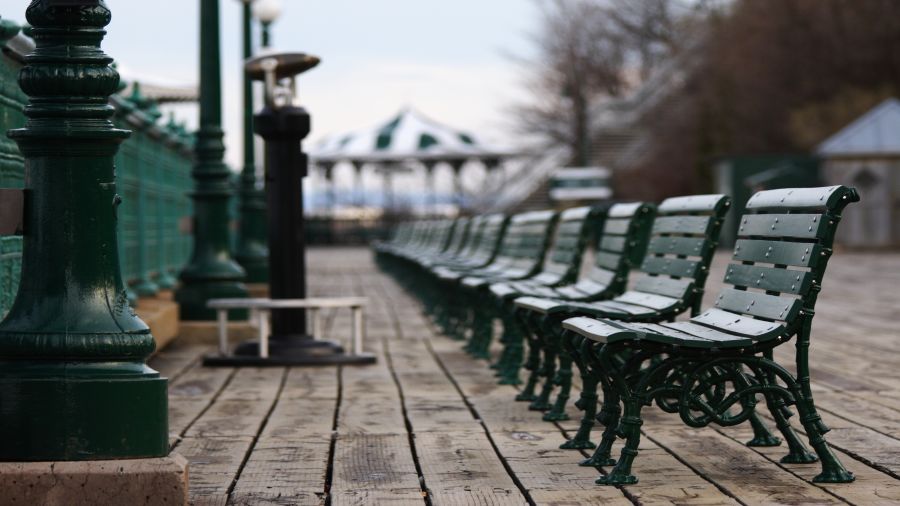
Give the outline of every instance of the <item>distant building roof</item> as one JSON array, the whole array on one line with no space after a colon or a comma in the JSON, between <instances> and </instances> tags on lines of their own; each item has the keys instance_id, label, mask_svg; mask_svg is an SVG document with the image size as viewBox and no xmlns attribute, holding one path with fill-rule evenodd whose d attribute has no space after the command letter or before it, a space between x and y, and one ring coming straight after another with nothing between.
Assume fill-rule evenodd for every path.
<instances>
[{"instance_id":1,"label":"distant building roof","mask_svg":"<svg viewBox=\"0 0 900 506\"><path fill-rule=\"evenodd\" d=\"M816 149L816 153L824 157L845 157L900 156L900 100L893 98L886 100L820 144Z\"/></svg>"}]
</instances>

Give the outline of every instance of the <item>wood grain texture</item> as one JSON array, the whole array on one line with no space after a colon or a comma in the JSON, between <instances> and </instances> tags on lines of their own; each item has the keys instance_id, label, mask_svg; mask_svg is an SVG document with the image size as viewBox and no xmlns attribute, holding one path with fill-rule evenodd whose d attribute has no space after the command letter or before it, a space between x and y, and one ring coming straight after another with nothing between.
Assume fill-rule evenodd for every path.
<instances>
[{"instance_id":1,"label":"wood grain texture","mask_svg":"<svg viewBox=\"0 0 900 506\"><path fill-rule=\"evenodd\" d=\"M678 418L647 407L640 454L634 465L641 482L622 488L595 486L598 470L576 466L583 453L557 448L577 426L580 413L570 407L570 422L547 423L524 403L512 402L517 389L499 385L485 361L474 360L460 350L460 343L437 335L416 302L392 280L376 270L366 249L317 250L310 250L310 293L314 295L367 295L367 349L378 355L376 366L333 368L209 369L197 364L209 347L174 344L152 359L151 364L174 379L170 385L170 433L176 451L190 458L192 504L239 505L479 505L532 504L560 506L605 504L676 505L836 504L889 505L900 503L900 370L895 366L900 343L896 338L895 298L881 296L900 284L900 255L838 254L833 260L817 308L812 347L812 385L823 420L832 429L827 438L857 481L849 485L822 485L810 483L819 466L779 464L785 448L748 448L742 444L750 437L749 427L689 429ZM323 312L326 336L345 340L351 325L347 314ZM707 292L716 294L730 255L716 255ZM791 345L779 347L776 356L790 368L794 351ZM580 381L576 374L571 398L577 398Z\"/></svg>"}]
</instances>

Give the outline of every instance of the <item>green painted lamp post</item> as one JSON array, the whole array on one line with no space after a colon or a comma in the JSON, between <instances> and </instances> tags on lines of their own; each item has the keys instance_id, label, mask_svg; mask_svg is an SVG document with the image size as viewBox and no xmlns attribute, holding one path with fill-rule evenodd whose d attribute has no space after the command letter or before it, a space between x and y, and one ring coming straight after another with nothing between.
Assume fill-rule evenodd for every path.
<instances>
[{"instance_id":1,"label":"green painted lamp post","mask_svg":"<svg viewBox=\"0 0 900 506\"><path fill-rule=\"evenodd\" d=\"M26 109L26 127L8 132L25 158L26 198L21 282L15 301L0 330L0 461L42 461L164 457L168 452L166 380L143 363L156 346L149 329L129 308L120 269L116 232L118 202L113 157L130 132L113 128L109 95L116 91L120 78L99 46L112 15L102 0L34 0L26 12L36 45L18 79L23 90L31 99Z\"/></svg>"},{"instance_id":2,"label":"green painted lamp post","mask_svg":"<svg viewBox=\"0 0 900 506\"><path fill-rule=\"evenodd\" d=\"M243 92L244 96L244 164L240 179L240 223L239 238L235 258L246 271L246 281L253 283L265 283L269 280L266 205L266 197L262 180L258 177L255 156L253 121L254 110L252 81L244 74ZM243 56L245 60L252 58L252 5L255 0L240 0L243 5L242 29L243 33Z\"/></svg>"},{"instance_id":3,"label":"green painted lamp post","mask_svg":"<svg viewBox=\"0 0 900 506\"><path fill-rule=\"evenodd\" d=\"M192 174L195 181L195 189L192 195L194 206L193 235L193 249L190 261L180 274L181 284L175 296L183 320L215 320L215 311L206 308L207 301L214 298L247 297L247 291L242 282L246 273L231 257L229 249L230 236L228 210L229 199L232 195L229 170L225 164L221 106L221 75L219 11L219 0L200 0L200 124L195 145L196 162ZM232 315L236 317L243 317L242 313Z\"/></svg>"}]
</instances>

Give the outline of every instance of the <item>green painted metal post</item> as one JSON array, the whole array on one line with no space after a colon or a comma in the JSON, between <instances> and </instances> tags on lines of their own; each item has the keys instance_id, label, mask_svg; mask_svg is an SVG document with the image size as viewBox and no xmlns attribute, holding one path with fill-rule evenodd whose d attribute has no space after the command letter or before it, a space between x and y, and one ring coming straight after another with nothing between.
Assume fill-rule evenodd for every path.
<instances>
[{"instance_id":1,"label":"green painted metal post","mask_svg":"<svg viewBox=\"0 0 900 506\"><path fill-rule=\"evenodd\" d=\"M268 259L269 252L268 245L266 206L266 196L263 186L263 181L258 177L255 156L253 121L254 110L252 81L244 74L243 90L244 94L244 164L240 179L240 229L238 246L235 256L237 261L247 272L247 281L253 283L267 283L269 278ZM243 33L243 56L245 60L252 57L252 0L240 0L243 5L242 29Z\"/></svg>"},{"instance_id":2,"label":"green painted metal post","mask_svg":"<svg viewBox=\"0 0 900 506\"><path fill-rule=\"evenodd\" d=\"M194 206L193 235L193 249L190 262L179 275L182 283L174 298L180 305L181 319L186 320L215 320L215 311L206 308L207 300L215 298L247 297L247 291L242 282L246 273L231 257L229 249L230 235L228 213L229 200L231 196L230 172L224 162L224 150L221 107L221 76L219 10L219 0L200 0L200 125L195 146L196 159L192 175L195 182L195 189L192 195ZM232 317L243 317L245 313L233 312Z\"/></svg>"},{"instance_id":3,"label":"green painted metal post","mask_svg":"<svg viewBox=\"0 0 900 506\"><path fill-rule=\"evenodd\" d=\"M0 434L4 435L0 450L0 461L78 460L161 457L168 453L166 380L143 363L156 346L148 328L129 308L120 271L116 232L118 198L113 157L130 132L114 128L108 97L115 91L120 78L100 46L111 16L103 0L33 0L26 13L37 46L18 77L22 89L30 98L25 127L8 132L25 157L26 212L21 281L14 304L0 327Z\"/></svg>"}]
</instances>

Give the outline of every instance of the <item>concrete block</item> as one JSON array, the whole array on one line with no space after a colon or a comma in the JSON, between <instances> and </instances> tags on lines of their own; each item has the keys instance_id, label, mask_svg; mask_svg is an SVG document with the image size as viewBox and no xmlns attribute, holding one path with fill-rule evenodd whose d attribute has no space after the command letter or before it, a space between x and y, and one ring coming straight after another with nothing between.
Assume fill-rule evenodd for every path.
<instances>
[{"instance_id":1,"label":"concrete block","mask_svg":"<svg viewBox=\"0 0 900 506\"><path fill-rule=\"evenodd\" d=\"M167 457L151 459L62 462L0 462L0 505L33 506L73 506L164 505L171 506L188 504L188 462L183 456L173 454Z\"/></svg>"}]
</instances>

